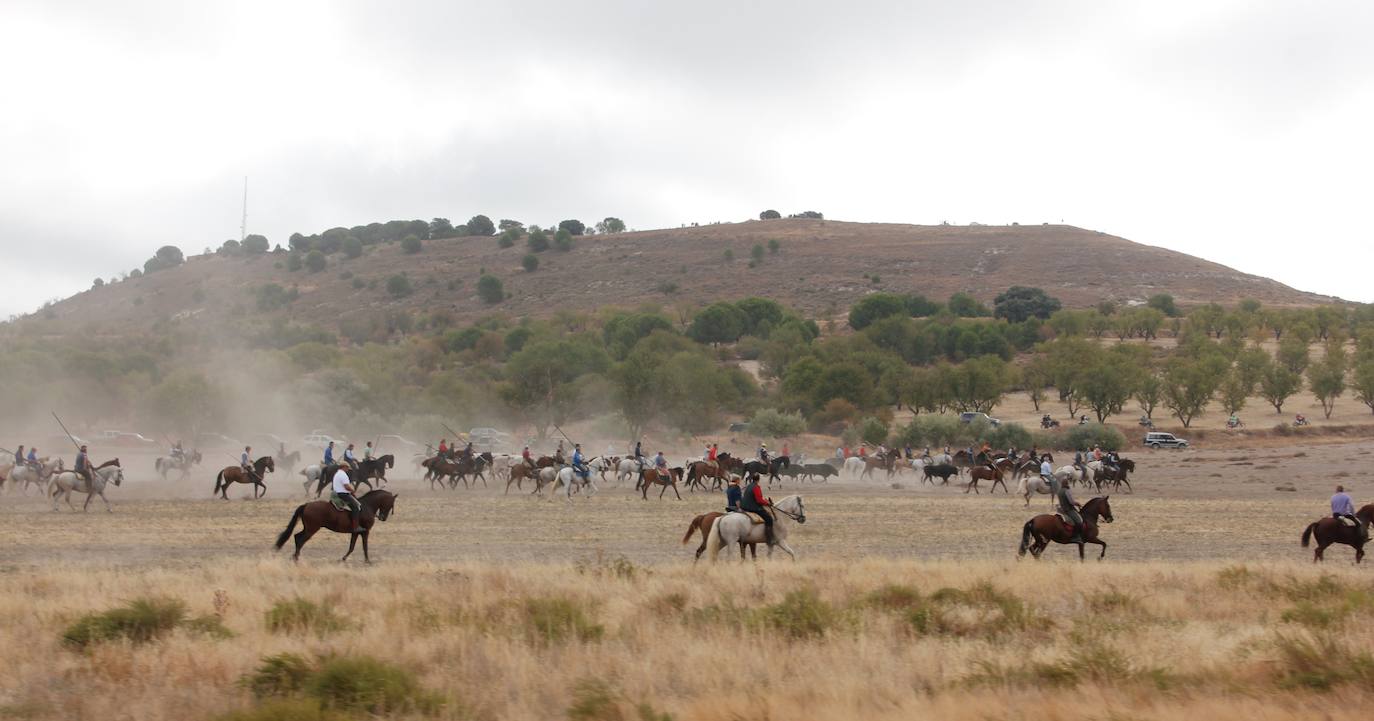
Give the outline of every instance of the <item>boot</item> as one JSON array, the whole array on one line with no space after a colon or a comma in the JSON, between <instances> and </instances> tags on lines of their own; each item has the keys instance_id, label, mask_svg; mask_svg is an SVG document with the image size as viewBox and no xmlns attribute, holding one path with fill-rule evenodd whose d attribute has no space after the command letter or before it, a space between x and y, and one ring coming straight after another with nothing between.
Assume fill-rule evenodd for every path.
<instances>
[{"instance_id":1,"label":"boot","mask_svg":"<svg viewBox=\"0 0 1374 721\"><path fill-rule=\"evenodd\" d=\"M772 546L776 545L773 526L769 525L765 525L765 536L767 545Z\"/></svg>"},{"instance_id":2,"label":"boot","mask_svg":"<svg viewBox=\"0 0 1374 721\"><path fill-rule=\"evenodd\" d=\"M1083 529L1084 530L1082 525L1074 525L1072 533L1070 543L1084 543Z\"/></svg>"}]
</instances>

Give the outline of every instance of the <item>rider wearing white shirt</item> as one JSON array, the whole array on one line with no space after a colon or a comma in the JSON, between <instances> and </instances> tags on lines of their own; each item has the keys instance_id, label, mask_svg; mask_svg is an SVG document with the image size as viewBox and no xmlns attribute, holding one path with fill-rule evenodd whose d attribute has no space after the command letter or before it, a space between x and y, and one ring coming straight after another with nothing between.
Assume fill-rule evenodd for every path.
<instances>
[{"instance_id":1,"label":"rider wearing white shirt","mask_svg":"<svg viewBox=\"0 0 1374 721\"><path fill-rule=\"evenodd\" d=\"M352 524L351 533L360 533L359 522L362 508L360 503L353 494L355 490L348 472L341 466L334 475L332 482L332 493L349 507Z\"/></svg>"}]
</instances>

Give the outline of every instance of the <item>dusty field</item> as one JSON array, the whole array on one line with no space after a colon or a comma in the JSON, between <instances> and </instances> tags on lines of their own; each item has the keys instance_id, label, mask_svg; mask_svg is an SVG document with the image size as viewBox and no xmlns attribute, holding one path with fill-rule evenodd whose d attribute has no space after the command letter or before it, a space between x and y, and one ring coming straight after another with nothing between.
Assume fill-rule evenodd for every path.
<instances>
[{"instance_id":1,"label":"dusty field","mask_svg":"<svg viewBox=\"0 0 1374 721\"><path fill-rule=\"evenodd\" d=\"M238 683L268 656L292 651L313 665L367 654L405 669L430 700L388 715L407 718L550 719L916 718L1298 718L1320 708L1327 718L1356 718L1374 697L1374 661L1365 652L1374 641L1374 579L1340 546L1316 569L1297 541L1303 525L1321 515L1334 482L1353 486L1358 503L1374 500L1362 475L1374 447L1367 441L1342 445L1137 453L1136 492L1111 496L1117 522L1106 528L1107 562L1077 565L1067 547L1054 547L1041 562L1014 559L1020 524L1048 504L1042 495L1026 510L1020 498L917 486L913 478L790 486L771 495L804 494L809 521L791 536L804 561L694 568L679 541L690 517L719 505L718 495L643 500L622 486L569 504L491 490L432 492L399 478L397 513L374 534L374 565L334 563L347 544L343 535L316 536L297 567L269 547L301 499L299 485L277 477L267 500L211 500L208 472L181 486L154 481L143 459L133 459L126 484L110 493L116 512L55 513L34 495L0 494L0 644L9 660L0 681L0 719L198 719L258 708L258 719L368 718L356 708L322 716L309 695L281 706ZM109 640L76 650L61 635L80 615L155 596L182 601L191 616L216 614L232 638L178 629L145 644ZM331 607L343 618L347 630L271 629L264 615L274 604L300 598ZM764 649L774 664L754 662L751 649ZM1341 660L1328 668L1316 659L1325 653Z\"/></svg>"}]
</instances>

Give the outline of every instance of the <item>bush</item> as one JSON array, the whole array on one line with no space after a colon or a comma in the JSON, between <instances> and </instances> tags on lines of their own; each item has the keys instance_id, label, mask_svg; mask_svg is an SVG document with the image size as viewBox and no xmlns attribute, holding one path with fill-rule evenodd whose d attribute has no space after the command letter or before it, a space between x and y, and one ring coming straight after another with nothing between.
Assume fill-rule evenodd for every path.
<instances>
[{"instance_id":1,"label":"bush","mask_svg":"<svg viewBox=\"0 0 1374 721\"><path fill-rule=\"evenodd\" d=\"M86 614L67 627L62 638L65 644L76 649L84 649L95 643L120 639L126 639L135 644L147 643L163 637L186 621L186 607L181 601L167 598L147 598L133 600L123 607L95 614Z\"/></svg>"},{"instance_id":2,"label":"bush","mask_svg":"<svg viewBox=\"0 0 1374 721\"><path fill-rule=\"evenodd\" d=\"M472 217L466 224L467 235L472 236L490 236L496 234L496 227L492 220L487 216L479 214Z\"/></svg>"},{"instance_id":3,"label":"bush","mask_svg":"<svg viewBox=\"0 0 1374 721\"><path fill-rule=\"evenodd\" d=\"M813 589L803 589L789 592L782 601L759 609L756 616L757 621L763 626L793 639L819 638L838 627L841 617L838 611L820 598Z\"/></svg>"},{"instance_id":4,"label":"bush","mask_svg":"<svg viewBox=\"0 0 1374 721\"><path fill-rule=\"evenodd\" d=\"M676 282L668 281L664 281L657 284L656 291L665 295L670 295L674 294L678 291L679 287Z\"/></svg>"},{"instance_id":5,"label":"bush","mask_svg":"<svg viewBox=\"0 0 1374 721\"><path fill-rule=\"evenodd\" d=\"M312 664L306 659L294 653L284 653L264 658L256 670L240 679L240 684L249 689L256 698L293 695L302 691L314 670Z\"/></svg>"},{"instance_id":6,"label":"bush","mask_svg":"<svg viewBox=\"0 0 1374 721\"><path fill-rule=\"evenodd\" d=\"M367 282L360 278L354 278L351 284L354 289L361 289L366 288Z\"/></svg>"},{"instance_id":7,"label":"bush","mask_svg":"<svg viewBox=\"0 0 1374 721\"><path fill-rule=\"evenodd\" d=\"M595 622L579 603L571 599L560 597L552 598L531 598L526 600L524 608L528 632L533 639L549 643L556 643L572 638L583 642L598 641L604 634L604 628Z\"/></svg>"},{"instance_id":8,"label":"bush","mask_svg":"<svg viewBox=\"0 0 1374 721\"><path fill-rule=\"evenodd\" d=\"M240 249L246 253L255 254L268 252L269 246L269 241L264 236L256 234L250 234L244 238L240 245Z\"/></svg>"},{"instance_id":9,"label":"bush","mask_svg":"<svg viewBox=\"0 0 1374 721\"><path fill-rule=\"evenodd\" d=\"M1035 439L1030 431L1017 423L1004 423L986 433L982 439L989 443L995 449L1005 449L1010 448L1027 449L1035 444Z\"/></svg>"},{"instance_id":10,"label":"bush","mask_svg":"<svg viewBox=\"0 0 1374 721\"><path fill-rule=\"evenodd\" d=\"M526 240L528 249L532 252L537 253L543 252L549 249L549 240L547 234L537 226L531 226Z\"/></svg>"},{"instance_id":11,"label":"bush","mask_svg":"<svg viewBox=\"0 0 1374 721\"><path fill-rule=\"evenodd\" d=\"M478 293L480 298L485 302L489 304L494 304L499 303L504 300L505 294L502 282L496 277L491 275L483 274L478 281Z\"/></svg>"},{"instance_id":12,"label":"bush","mask_svg":"<svg viewBox=\"0 0 1374 721\"><path fill-rule=\"evenodd\" d=\"M564 220L559 223L558 230L562 231L566 230L570 235L579 236L585 234L586 225L579 220L573 219L568 220Z\"/></svg>"},{"instance_id":13,"label":"bush","mask_svg":"<svg viewBox=\"0 0 1374 721\"><path fill-rule=\"evenodd\" d=\"M400 298L410 295L413 291L413 287L407 276L403 274L397 274L389 277L386 283L386 289L389 295L396 298Z\"/></svg>"},{"instance_id":14,"label":"bush","mask_svg":"<svg viewBox=\"0 0 1374 721\"><path fill-rule=\"evenodd\" d=\"M303 265L302 256L298 253L290 253L287 258L286 265L286 269L290 272L299 271Z\"/></svg>"},{"instance_id":15,"label":"bush","mask_svg":"<svg viewBox=\"0 0 1374 721\"><path fill-rule=\"evenodd\" d=\"M801 435L806 429L805 421L799 412L783 412L770 408L758 409L749 422L750 432L761 437L774 438L780 438Z\"/></svg>"},{"instance_id":16,"label":"bush","mask_svg":"<svg viewBox=\"0 0 1374 721\"><path fill-rule=\"evenodd\" d=\"M418 254L422 249L423 245L421 239L415 235L407 235L401 242L401 246L404 253L409 254Z\"/></svg>"},{"instance_id":17,"label":"bush","mask_svg":"<svg viewBox=\"0 0 1374 721\"><path fill-rule=\"evenodd\" d=\"M565 229L561 228L555 233L554 240L554 247L561 252L567 252L572 250L573 246L573 234Z\"/></svg>"},{"instance_id":18,"label":"bush","mask_svg":"<svg viewBox=\"0 0 1374 721\"><path fill-rule=\"evenodd\" d=\"M539 267L539 260L537 256L531 253L525 255L522 259L522 266L526 272L533 272Z\"/></svg>"},{"instance_id":19,"label":"bush","mask_svg":"<svg viewBox=\"0 0 1374 721\"><path fill-rule=\"evenodd\" d=\"M781 215L778 211L770 209L761 212L759 216L759 220L765 220L780 219Z\"/></svg>"},{"instance_id":20,"label":"bush","mask_svg":"<svg viewBox=\"0 0 1374 721\"><path fill-rule=\"evenodd\" d=\"M517 229L510 229L509 230L503 231L498 238L498 246L503 249L513 247L520 233Z\"/></svg>"},{"instance_id":21,"label":"bush","mask_svg":"<svg viewBox=\"0 0 1374 721\"><path fill-rule=\"evenodd\" d=\"M269 312L289 305L297 299L298 291L294 287L288 290L276 283L270 283L259 287L256 291L256 308L262 312Z\"/></svg>"},{"instance_id":22,"label":"bush","mask_svg":"<svg viewBox=\"0 0 1374 721\"><path fill-rule=\"evenodd\" d=\"M216 717L216 721L353 721L349 716L324 708L318 700L298 698L299 699L278 699L247 710L233 712Z\"/></svg>"},{"instance_id":23,"label":"bush","mask_svg":"<svg viewBox=\"0 0 1374 721\"><path fill-rule=\"evenodd\" d=\"M312 272L319 272L324 270L326 266L326 259L324 254L318 249L312 249L305 257L304 262L305 268Z\"/></svg>"},{"instance_id":24,"label":"bush","mask_svg":"<svg viewBox=\"0 0 1374 721\"><path fill-rule=\"evenodd\" d=\"M870 416L863 419L860 423L858 429L860 439L871 446L875 446L880 444L884 444L888 441L889 429L887 424L876 418Z\"/></svg>"},{"instance_id":25,"label":"bush","mask_svg":"<svg viewBox=\"0 0 1374 721\"><path fill-rule=\"evenodd\" d=\"M1089 449L1095 446L1099 446L1105 451L1120 450L1126 446L1126 440L1122 433L1115 428L1098 423L1090 423L1086 425L1074 426L1065 433L1061 442L1057 447L1067 450L1080 450Z\"/></svg>"},{"instance_id":26,"label":"bush","mask_svg":"<svg viewBox=\"0 0 1374 721\"><path fill-rule=\"evenodd\" d=\"M341 249L347 258L352 259L362 256L363 246L361 240L354 236L349 235L342 242Z\"/></svg>"},{"instance_id":27,"label":"bush","mask_svg":"<svg viewBox=\"0 0 1374 721\"><path fill-rule=\"evenodd\" d=\"M437 699L422 688L410 671L368 656L339 656L324 659L318 669L305 683L305 693L318 699L324 707L361 711L381 715L391 712L420 711L431 711L439 706Z\"/></svg>"},{"instance_id":28,"label":"bush","mask_svg":"<svg viewBox=\"0 0 1374 721\"><path fill-rule=\"evenodd\" d=\"M265 614L265 624L270 631L278 633L314 633L322 636L326 634L347 628L348 624L331 609L302 598L296 598L291 600L278 601Z\"/></svg>"},{"instance_id":29,"label":"bush","mask_svg":"<svg viewBox=\"0 0 1374 721\"><path fill-rule=\"evenodd\" d=\"M973 439L973 432L969 425L960 423L958 419L950 416L936 415L917 416L913 421L898 432L897 439L903 445L907 444L924 447L941 448L946 445L960 445Z\"/></svg>"}]
</instances>

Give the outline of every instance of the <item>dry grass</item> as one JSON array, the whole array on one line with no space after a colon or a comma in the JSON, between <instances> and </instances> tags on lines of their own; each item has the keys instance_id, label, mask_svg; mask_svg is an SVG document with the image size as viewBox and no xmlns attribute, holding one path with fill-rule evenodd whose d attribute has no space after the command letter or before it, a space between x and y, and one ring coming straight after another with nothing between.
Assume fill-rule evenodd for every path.
<instances>
[{"instance_id":1,"label":"dry grass","mask_svg":"<svg viewBox=\"0 0 1374 721\"><path fill-rule=\"evenodd\" d=\"M317 718L636 719L803 718L822 719L991 718L1297 718L1320 706L1329 718L1355 718L1373 698L1374 582L1348 566L1175 564L1103 564L867 560L690 568L590 561L579 565L389 563L368 568L247 560L185 569L59 567L8 575L0 585L0 647L7 649L7 672L0 680L0 718L73 719ZM178 627L135 642L116 638L73 649L62 636L75 619L145 597L179 600L187 616L217 612L233 635L212 635ZM272 628L274 606L313 598L348 621L330 632L283 633Z\"/></svg>"}]
</instances>

